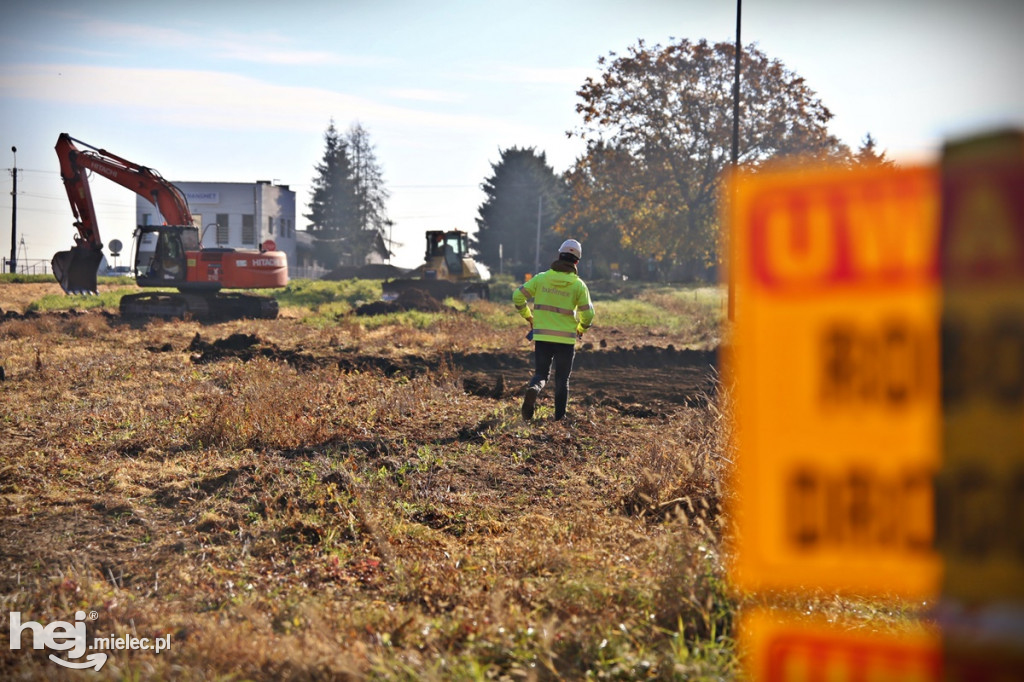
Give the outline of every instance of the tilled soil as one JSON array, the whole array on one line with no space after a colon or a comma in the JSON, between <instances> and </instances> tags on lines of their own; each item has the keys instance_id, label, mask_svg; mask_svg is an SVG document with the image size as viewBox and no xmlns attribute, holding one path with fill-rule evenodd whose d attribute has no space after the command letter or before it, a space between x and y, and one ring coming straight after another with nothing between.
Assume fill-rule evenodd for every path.
<instances>
[{"instance_id":1,"label":"tilled soil","mask_svg":"<svg viewBox=\"0 0 1024 682\"><path fill-rule=\"evenodd\" d=\"M604 664L604 643L620 638L639 671L654 654L665 679L677 668L677 641L709 641L708 627L725 627L688 607L720 602L721 568L709 551L719 527L724 428L708 401L716 396L715 352L680 349L646 329L602 329L577 350L568 422L550 421L551 390L543 392L537 420L522 421L517 397L532 372L532 351L517 328L494 330L453 315L427 329L364 326L345 319L324 330L288 318L207 325L192 321L127 322L108 312L17 314L0 291L4 312L0 324L0 395L0 555L8 560L0 584L4 602L42 624L96 611L89 634L173 635L173 647L164 653L112 651L105 678L172 679L358 679L385 676L393 660L405 667L407 678L469 678L432 667L430 661L485 661L509 679L529 676L524 664L550 657L550 679L576 679ZM52 679L57 665L38 651L0 648L0 679ZM531 636L546 626L559 640Z\"/></svg>"},{"instance_id":2,"label":"tilled soil","mask_svg":"<svg viewBox=\"0 0 1024 682\"><path fill-rule=\"evenodd\" d=\"M578 350L574 362L572 392L586 404L598 404L626 410L635 416L661 413L661 404L689 405L702 404L715 387L717 352L709 351L645 346L607 350L590 348ZM252 334L236 334L209 342L197 334L188 348L193 363L204 364L232 358L247 361L260 357L291 364L300 370L335 365L342 370L378 370L390 376L398 375L413 376L445 366L461 374L466 391L475 395L500 399L519 394L532 374L533 358L531 352L469 352L447 353L431 357L415 356L392 357L342 350L330 355L318 355L269 343ZM175 351L172 345L149 349L155 352ZM625 407L640 403L646 407Z\"/></svg>"}]
</instances>

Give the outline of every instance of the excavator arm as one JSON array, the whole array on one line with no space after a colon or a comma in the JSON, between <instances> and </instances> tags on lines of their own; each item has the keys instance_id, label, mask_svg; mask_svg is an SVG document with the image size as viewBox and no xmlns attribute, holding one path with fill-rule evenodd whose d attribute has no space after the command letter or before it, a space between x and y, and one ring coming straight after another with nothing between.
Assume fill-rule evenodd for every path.
<instances>
[{"instance_id":1,"label":"excavator arm","mask_svg":"<svg viewBox=\"0 0 1024 682\"><path fill-rule=\"evenodd\" d=\"M54 273L63 290L68 293L96 292L96 272L101 261L103 244L100 236L88 178L88 171L93 171L144 197L156 206L168 225L192 225L192 218L186 199L178 188L166 180L155 170L139 165L63 133L59 136L55 149L60 162L61 174L75 220L75 245L68 251L56 253L51 263Z\"/></svg>"}]
</instances>

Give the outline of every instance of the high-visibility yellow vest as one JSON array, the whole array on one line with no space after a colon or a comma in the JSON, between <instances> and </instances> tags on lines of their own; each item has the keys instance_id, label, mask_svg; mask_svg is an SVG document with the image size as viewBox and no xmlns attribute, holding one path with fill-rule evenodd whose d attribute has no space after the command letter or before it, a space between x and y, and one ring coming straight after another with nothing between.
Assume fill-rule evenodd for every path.
<instances>
[{"instance_id":1,"label":"high-visibility yellow vest","mask_svg":"<svg viewBox=\"0 0 1024 682\"><path fill-rule=\"evenodd\" d=\"M576 273L547 270L535 276L514 291L512 298L516 308L524 319L533 318L534 340L574 344L578 334L591 326L595 313L587 286ZM527 304L531 299L534 303L532 313Z\"/></svg>"}]
</instances>

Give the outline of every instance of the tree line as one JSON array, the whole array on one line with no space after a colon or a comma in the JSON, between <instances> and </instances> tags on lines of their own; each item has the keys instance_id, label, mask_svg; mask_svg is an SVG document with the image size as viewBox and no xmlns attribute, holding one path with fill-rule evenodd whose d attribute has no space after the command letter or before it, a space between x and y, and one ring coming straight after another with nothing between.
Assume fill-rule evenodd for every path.
<instances>
[{"instance_id":1,"label":"tree line","mask_svg":"<svg viewBox=\"0 0 1024 682\"><path fill-rule=\"evenodd\" d=\"M665 46L639 42L622 55L611 53L598 61L603 73L586 80L577 92L581 123L567 134L584 142L584 151L567 170L556 172L536 147L514 147L501 150L481 188L486 196L478 211L473 247L478 259L492 271L519 274L545 269L560 240L570 237L582 240L591 275L606 276L616 271L640 278L710 279L723 254L718 210L723 173L731 162L734 44L682 39ZM741 53L739 164L751 168L782 159L801 163L827 161L840 164L889 163L869 133L855 152L827 130L833 115L801 76L750 44ZM308 220L325 241L337 236L338 255L360 259L370 252L355 245L372 233L384 237L386 190L365 130L357 126L344 136L338 135L332 122L326 135L327 151L317 170Z\"/></svg>"}]
</instances>

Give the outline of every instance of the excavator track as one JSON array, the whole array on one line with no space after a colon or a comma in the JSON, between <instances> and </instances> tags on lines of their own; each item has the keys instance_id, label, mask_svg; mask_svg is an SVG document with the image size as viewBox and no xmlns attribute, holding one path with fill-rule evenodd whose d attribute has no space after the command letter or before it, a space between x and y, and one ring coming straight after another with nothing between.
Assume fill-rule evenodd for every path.
<instances>
[{"instance_id":1,"label":"excavator track","mask_svg":"<svg viewBox=\"0 0 1024 682\"><path fill-rule=\"evenodd\" d=\"M201 320L224 320L248 318L259 319L276 319L280 308L276 300L268 297L234 293L210 295L168 292L147 292L123 296L120 305L120 314L126 318L153 318L178 319L188 317Z\"/></svg>"}]
</instances>

